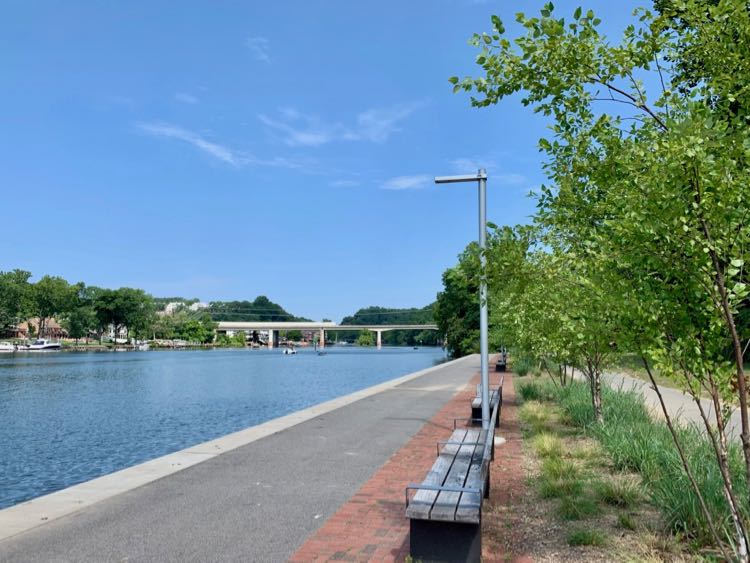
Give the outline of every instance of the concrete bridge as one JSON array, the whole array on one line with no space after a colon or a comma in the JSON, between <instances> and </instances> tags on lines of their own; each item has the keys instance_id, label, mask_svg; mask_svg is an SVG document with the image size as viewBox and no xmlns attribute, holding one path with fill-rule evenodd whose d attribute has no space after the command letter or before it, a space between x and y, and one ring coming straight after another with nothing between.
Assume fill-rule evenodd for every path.
<instances>
[{"instance_id":1,"label":"concrete bridge","mask_svg":"<svg viewBox=\"0 0 750 563\"><path fill-rule=\"evenodd\" d=\"M319 340L321 348L325 346L325 331L346 331L369 330L376 333L378 350L382 347L382 333L394 330L438 330L437 324L402 324L380 325L343 325L332 322L251 322L241 321L237 322L227 321L218 322L217 333L238 332L249 332L253 331L264 332L268 334L268 347L273 349L278 331L288 331L292 330L307 331L319 331L320 336Z\"/></svg>"}]
</instances>

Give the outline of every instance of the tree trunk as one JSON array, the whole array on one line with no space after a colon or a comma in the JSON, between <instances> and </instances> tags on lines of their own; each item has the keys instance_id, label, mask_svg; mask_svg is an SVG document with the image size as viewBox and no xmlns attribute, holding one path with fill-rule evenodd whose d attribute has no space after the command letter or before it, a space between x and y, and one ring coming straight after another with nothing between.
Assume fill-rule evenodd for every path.
<instances>
[{"instance_id":1,"label":"tree trunk","mask_svg":"<svg viewBox=\"0 0 750 563\"><path fill-rule=\"evenodd\" d=\"M722 479L724 496L729 508L733 526L735 527L736 551L738 560L744 563L748 561L748 543L747 534L738 509L737 501L735 497L728 465L725 429L721 414L721 405L715 383L711 377L710 381L712 398L717 426L715 433L703 406L700 397L693 392L693 387L688 385L689 392L697 406L714 451ZM690 377L687 371L683 368L686 378ZM720 437L717 439L717 432Z\"/></svg>"},{"instance_id":2,"label":"tree trunk","mask_svg":"<svg viewBox=\"0 0 750 563\"><path fill-rule=\"evenodd\" d=\"M596 421L599 423L603 422L602 402L601 397L601 373L598 368L595 368L594 373L594 406Z\"/></svg>"},{"instance_id":3,"label":"tree trunk","mask_svg":"<svg viewBox=\"0 0 750 563\"><path fill-rule=\"evenodd\" d=\"M601 374L599 368L599 362L595 362L590 358L586 357L587 373L587 377L589 381L591 392L592 405L596 422L599 423L603 422L601 395Z\"/></svg>"},{"instance_id":4,"label":"tree trunk","mask_svg":"<svg viewBox=\"0 0 750 563\"><path fill-rule=\"evenodd\" d=\"M675 445L677 449L685 472L690 482L692 488L699 502L702 511L713 537L725 560L729 560L730 558L718 533L712 516L705 502L705 500L689 465L682 445L680 442L669 413L658 385L655 380L646 357L641 354L641 358L650 380L653 388L657 395L667 425Z\"/></svg>"},{"instance_id":5,"label":"tree trunk","mask_svg":"<svg viewBox=\"0 0 750 563\"><path fill-rule=\"evenodd\" d=\"M703 215L701 209L702 198L698 170L694 168L693 187L695 191L694 199L697 205L700 226L708 244L709 252L715 273L714 278L719 291L723 315L731 336L734 360L736 365L737 389L739 397L741 421L741 439L744 456L746 481L750 484L750 421L748 417L747 389L744 368L742 347L730 305L723 272L723 265L716 251L708 224Z\"/></svg>"}]
</instances>

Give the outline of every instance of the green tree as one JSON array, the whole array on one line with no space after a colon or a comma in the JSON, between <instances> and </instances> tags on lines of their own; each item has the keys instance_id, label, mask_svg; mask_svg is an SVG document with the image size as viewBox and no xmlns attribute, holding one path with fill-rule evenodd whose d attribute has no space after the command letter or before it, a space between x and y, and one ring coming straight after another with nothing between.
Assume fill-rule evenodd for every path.
<instances>
[{"instance_id":1,"label":"green tree","mask_svg":"<svg viewBox=\"0 0 750 563\"><path fill-rule=\"evenodd\" d=\"M18 269L6 272L0 272L0 333L4 332L17 326L25 316L30 307L30 296L31 294L30 285L28 281L31 275L29 272Z\"/></svg>"},{"instance_id":2,"label":"green tree","mask_svg":"<svg viewBox=\"0 0 750 563\"><path fill-rule=\"evenodd\" d=\"M373 346L375 342L374 337L374 333L371 331L366 329L361 331L357 339L356 344L359 346L367 346L365 347Z\"/></svg>"},{"instance_id":3,"label":"green tree","mask_svg":"<svg viewBox=\"0 0 750 563\"><path fill-rule=\"evenodd\" d=\"M74 295L71 308L68 314L63 319L62 325L66 328L69 336L77 341L81 338L88 337L90 332L97 329L98 323L93 304L92 292L81 282L74 287Z\"/></svg>"},{"instance_id":4,"label":"green tree","mask_svg":"<svg viewBox=\"0 0 750 563\"><path fill-rule=\"evenodd\" d=\"M443 283L444 289L438 295L434 310L434 317L440 331L445 337L449 354L453 357L459 357L479 351L479 261L478 246L473 242L460 256L458 265L446 271L443 275Z\"/></svg>"},{"instance_id":5,"label":"green tree","mask_svg":"<svg viewBox=\"0 0 750 563\"><path fill-rule=\"evenodd\" d=\"M45 337L46 331L47 319L69 312L74 304L76 292L76 286L71 286L67 281L60 277L44 276L39 281L32 285L31 290L30 310L33 316L39 317L39 337Z\"/></svg>"},{"instance_id":6,"label":"green tree","mask_svg":"<svg viewBox=\"0 0 750 563\"><path fill-rule=\"evenodd\" d=\"M353 315L345 317L341 320L341 325L373 325L396 324L429 324L434 323L434 303L422 308L388 308L373 306L360 309ZM419 343L430 345L435 345L439 340L439 335L434 331L395 330L382 333L382 344L393 346L413 345ZM339 331L338 339L352 341L357 338L357 331Z\"/></svg>"},{"instance_id":7,"label":"green tree","mask_svg":"<svg viewBox=\"0 0 750 563\"><path fill-rule=\"evenodd\" d=\"M112 327L116 339L122 327L128 335L132 331L135 337L142 334L148 334L155 320L154 313L154 306L152 298L142 290L131 288L120 288L116 290L105 289L98 292L93 304L96 316L101 327Z\"/></svg>"},{"instance_id":8,"label":"green tree","mask_svg":"<svg viewBox=\"0 0 750 563\"><path fill-rule=\"evenodd\" d=\"M626 28L621 43L612 43L598 32L599 21L591 11L576 10L571 21L554 16L552 4L545 5L538 17L517 16L526 34L514 40L507 39L502 21L493 16L493 32L474 36L483 77L451 80L455 89L477 92L472 104L485 107L520 92L522 103L552 119L552 137L539 142L547 158L545 169L552 184L542 188L537 219L549 244L582 264L589 286L585 299L608 291L613 312L620 315L620 342L627 342L650 364L683 385L700 410L722 479L731 522L723 532L733 537L737 560L748 561L748 535L744 516L749 508L747 489L736 489L729 472L725 415L732 401L739 403L746 481L750 481L750 427L740 322L748 297L747 261L750 257L749 199L750 93L746 86L750 68L750 15L745 0L659 2L660 15L642 11L638 22ZM722 543L714 518L701 503L716 543ZM707 389L714 407L708 414L700 402L700 389ZM701 500L701 492L693 482L696 499ZM656 84L656 93L647 91L648 84Z\"/></svg>"}]
</instances>

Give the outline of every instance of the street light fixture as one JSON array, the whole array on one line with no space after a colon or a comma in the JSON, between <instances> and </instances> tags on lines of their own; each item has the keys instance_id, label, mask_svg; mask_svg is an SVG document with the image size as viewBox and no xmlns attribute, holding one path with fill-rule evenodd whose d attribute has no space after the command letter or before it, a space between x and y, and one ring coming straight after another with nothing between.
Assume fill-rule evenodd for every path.
<instances>
[{"instance_id":1,"label":"street light fixture","mask_svg":"<svg viewBox=\"0 0 750 563\"><path fill-rule=\"evenodd\" d=\"M478 182L479 214L479 232L480 266L480 347L481 383L482 413L482 426L483 430L489 430L490 414L489 391L488 354L488 323L487 300L486 267L486 258L485 254L486 244L486 187L487 175L485 169L479 169L476 175L447 176L435 177L435 184L469 182Z\"/></svg>"}]
</instances>

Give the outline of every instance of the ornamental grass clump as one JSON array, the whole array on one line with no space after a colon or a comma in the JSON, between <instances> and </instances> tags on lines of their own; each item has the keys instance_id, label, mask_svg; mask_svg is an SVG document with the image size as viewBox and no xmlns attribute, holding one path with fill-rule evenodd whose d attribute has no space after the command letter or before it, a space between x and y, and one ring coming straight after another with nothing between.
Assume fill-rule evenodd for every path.
<instances>
[{"instance_id":1,"label":"ornamental grass clump","mask_svg":"<svg viewBox=\"0 0 750 563\"><path fill-rule=\"evenodd\" d=\"M575 530L569 533L567 540L569 545L574 546L598 546L600 547L606 545L607 541L606 535L598 530L588 529L578 529L580 530Z\"/></svg>"},{"instance_id":2,"label":"ornamental grass clump","mask_svg":"<svg viewBox=\"0 0 750 563\"><path fill-rule=\"evenodd\" d=\"M596 438L616 469L639 472L644 483L642 491L634 482L617 480L599 485L597 492L602 501L621 507L627 507L636 502L639 495L646 495L661 512L668 527L672 532L689 538L701 545L712 545L713 539L709 523L687 476L670 432L664 423L651 418L645 406L641 395L635 392L605 388L603 394L603 422L596 424L590 401L588 384L574 382L562 389L547 383L539 383L538 396L550 393L562 410L563 417L569 422L584 429L586 433ZM689 465L715 526L721 531L723 541L731 543L733 522L726 499L722 478L712 445L702 431L692 426L676 428ZM744 474L744 460L739 445L731 441L728 445L728 464L734 489L740 499L748 498L748 489ZM542 492L550 496L576 495L581 490L573 483L548 480L542 484ZM750 521L746 503L741 503L743 519Z\"/></svg>"},{"instance_id":3,"label":"ornamental grass clump","mask_svg":"<svg viewBox=\"0 0 750 563\"><path fill-rule=\"evenodd\" d=\"M563 444L559 437L556 436L547 432L542 432L534 437L532 444L538 455L543 458L557 458L563 455Z\"/></svg>"}]
</instances>

